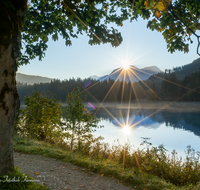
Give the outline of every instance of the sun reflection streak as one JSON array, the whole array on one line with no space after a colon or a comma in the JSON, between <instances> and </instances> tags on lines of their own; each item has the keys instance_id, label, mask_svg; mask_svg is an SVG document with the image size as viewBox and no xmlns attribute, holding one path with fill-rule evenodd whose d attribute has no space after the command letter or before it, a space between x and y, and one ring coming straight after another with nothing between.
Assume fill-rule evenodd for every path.
<instances>
[{"instance_id":1,"label":"sun reflection streak","mask_svg":"<svg viewBox=\"0 0 200 190\"><path fill-rule=\"evenodd\" d=\"M130 90L129 101L127 113L127 118L126 120L128 123L130 114L130 110L131 96L131 92Z\"/></svg>"},{"instance_id":2,"label":"sun reflection streak","mask_svg":"<svg viewBox=\"0 0 200 190\"><path fill-rule=\"evenodd\" d=\"M133 122L135 118L131 118L131 121L129 116L130 114L130 109L131 97L131 93L132 91L130 91L129 100L128 108L127 115L127 123L129 121L131 124ZM136 100L139 108L137 113L140 113L138 112L142 109L141 108L139 101L137 97L136 91L133 85L133 83L130 83L133 90L134 95L135 93ZM128 71L128 76L131 82L131 76L130 76L132 73L133 77L136 77L134 75L134 71L131 72L130 68Z\"/></svg>"},{"instance_id":3,"label":"sun reflection streak","mask_svg":"<svg viewBox=\"0 0 200 190\"><path fill-rule=\"evenodd\" d=\"M125 82L126 76L126 70L123 70L124 77L123 82L122 90L121 103L121 105L123 101L124 91L126 80Z\"/></svg>"},{"instance_id":4,"label":"sun reflection streak","mask_svg":"<svg viewBox=\"0 0 200 190\"><path fill-rule=\"evenodd\" d=\"M109 94L112 89L116 83L115 81L109 90L100 104L100 107L98 108L100 108L102 104L105 100L106 98ZM119 75L116 80L117 81L121 75L122 73L122 69ZM97 108L97 110L98 110L98 109Z\"/></svg>"},{"instance_id":5,"label":"sun reflection streak","mask_svg":"<svg viewBox=\"0 0 200 190\"><path fill-rule=\"evenodd\" d=\"M137 94L134 86L132 82L131 81L131 86L135 96L139 109L141 110L141 108ZM129 73L129 79L130 77L130 71ZM134 73L133 76L134 77L135 77Z\"/></svg>"}]
</instances>

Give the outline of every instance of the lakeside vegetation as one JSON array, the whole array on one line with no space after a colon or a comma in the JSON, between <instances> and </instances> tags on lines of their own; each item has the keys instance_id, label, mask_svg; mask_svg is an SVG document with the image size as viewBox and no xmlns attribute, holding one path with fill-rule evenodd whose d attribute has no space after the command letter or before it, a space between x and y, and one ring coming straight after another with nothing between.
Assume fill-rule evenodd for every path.
<instances>
[{"instance_id":1,"label":"lakeside vegetation","mask_svg":"<svg viewBox=\"0 0 200 190\"><path fill-rule=\"evenodd\" d=\"M177 157L177 154L174 150L169 156L163 145L155 147L149 142L149 139L144 139L141 149L134 150L128 143L124 145L118 144L111 145L102 142L103 138L101 137L96 138L92 135L92 131L98 126L98 122L92 112L89 114L84 108L82 99L80 98L81 94L79 89L74 89L67 97L67 104L71 104L66 112L62 110L65 115L66 121L61 121L61 114L51 114L54 113L60 113L60 105L58 101L49 96L35 92L30 96L25 99L26 107L22 112L18 120L16 127L16 132L14 140L14 147L16 151L32 154L38 154L58 159L67 162L71 162L80 166L85 167L92 171L119 179L123 182L131 185L136 189L189 189L200 189L200 170L199 153L194 151L191 147L188 147L185 161ZM33 113L35 117L28 117ZM52 106L47 106L48 103Z\"/></svg>"},{"instance_id":2,"label":"lakeside vegetation","mask_svg":"<svg viewBox=\"0 0 200 190\"><path fill-rule=\"evenodd\" d=\"M81 167L87 168L88 171L92 171L107 176L114 177L118 179L125 184L130 184L133 188L138 189L159 190L163 189L176 190L196 190L200 189L199 179L199 175L196 171L197 167L193 169L188 166L194 166L192 159L189 159L187 163L183 164L176 159L170 161L166 161L169 159L164 159L165 153L160 154L158 150L150 151L148 155L146 150L138 150L134 153L130 153L128 147L124 152L124 146L120 145L112 146L110 149L106 146L101 143L97 142L89 142L93 147L88 153L87 149L89 144L86 145L85 148L80 151L79 152L77 148L72 151L63 144L52 144L42 141L31 139L27 140L26 138L15 136L14 141L14 147L16 151L23 152L29 154L35 154L53 158L66 162L70 162L77 165ZM137 161L133 162L135 157L140 163L139 168L136 162ZM157 165L157 167L150 169L151 167ZM158 173L162 174L162 176L157 176ZM123 162L123 158L125 158L125 162ZM170 178L174 183L170 182ZM191 169L186 170L187 167ZM160 157L163 160L159 160ZM168 175L168 179L164 179L167 177Z\"/></svg>"}]
</instances>

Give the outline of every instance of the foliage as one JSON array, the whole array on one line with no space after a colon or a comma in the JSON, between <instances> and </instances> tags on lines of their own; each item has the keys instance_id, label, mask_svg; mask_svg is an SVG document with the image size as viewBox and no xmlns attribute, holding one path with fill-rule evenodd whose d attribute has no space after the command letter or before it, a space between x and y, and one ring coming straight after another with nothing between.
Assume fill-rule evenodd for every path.
<instances>
[{"instance_id":1,"label":"foliage","mask_svg":"<svg viewBox=\"0 0 200 190\"><path fill-rule=\"evenodd\" d=\"M199 45L199 36L196 31L200 30L200 24L199 20L200 16L200 6L198 1L188 0L177 0L173 1L169 0L120 0L116 1L112 0L108 2L104 0L80 1L40 0L42 1L33 0L28 4L28 8L25 21L23 25L22 37L25 50L23 54L20 58L20 64L25 64L29 63L29 60L38 57L40 61L44 56L47 49L47 42L51 36L54 41L58 40L59 34L64 38L66 45L71 45L71 38L77 38L79 34L86 32L90 39L89 44L111 43L115 47L119 45L122 41L121 35L115 28L108 29L107 24L114 23L119 26L123 26L123 22L129 19L130 21L135 20L140 16L144 19L148 20L147 28L161 32L167 44L168 51L172 53L176 50L187 52L189 51L189 42L192 43L191 35L193 34L198 40L197 53L200 55L198 51Z\"/></svg>"},{"instance_id":2,"label":"foliage","mask_svg":"<svg viewBox=\"0 0 200 190\"><path fill-rule=\"evenodd\" d=\"M100 120L101 119L96 118L94 114L85 110L83 98L82 100L81 95L80 88L74 88L74 90L70 93L68 93L67 98L67 106L65 110L66 126L65 130L70 131L71 133L71 150L72 150L74 145L74 141L77 137L78 143L78 148L80 152L81 146L84 140L89 137L88 134L95 131L95 128L98 128L98 125L97 125Z\"/></svg>"},{"instance_id":3,"label":"foliage","mask_svg":"<svg viewBox=\"0 0 200 190\"><path fill-rule=\"evenodd\" d=\"M33 140L28 141L21 137L14 137L14 148L18 151L33 154L37 154L55 158L67 162L71 162L81 167L85 167L90 171L92 171L109 176L113 176L121 181L131 184L133 188L143 189L148 187L148 189L166 189L192 190L190 189L196 190L200 188L199 179L199 158L193 153L197 153L190 147L188 147L185 161L178 158L175 151L172 152L171 158L166 154L167 150L161 145L157 147L153 147L152 144L147 141L149 139L144 139L143 145L147 145L147 148L133 150L129 144L125 145L115 144L111 146L103 143L98 140L88 141L89 145L84 145L86 151L78 152L78 149L71 152L69 147L64 144L54 145ZM94 147L88 149L88 147ZM173 184L178 184L177 186Z\"/></svg>"},{"instance_id":4,"label":"foliage","mask_svg":"<svg viewBox=\"0 0 200 190\"><path fill-rule=\"evenodd\" d=\"M29 176L24 174L19 171L19 167L17 167L12 171L14 172L9 172L9 173L3 176L0 176L0 190L12 189L13 190L25 190L30 189L28 190L33 190L37 189L38 190L47 190L49 189L44 186L40 185L33 182L35 180ZM14 180L15 182L11 181ZM10 179L10 183L9 181Z\"/></svg>"},{"instance_id":5,"label":"foliage","mask_svg":"<svg viewBox=\"0 0 200 190\"><path fill-rule=\"evenodd\" d=\"M199 40L200 36L196 33L200 28L200 24L199 20L200 14L200 6L197 1L185 0L177 0L173 1L169 0L149 0L141 1L139 0L140 4L144 2L145 7L151 12L152 19L146 18L149 19L147 26L149 28L152 30L156 30L161 33L166 41L168 51L172 53L176 50L187 52L189 51L189 43L187 42L193 43L191 37L192 33L197 39L198 44L197 47L197 54L200 55L199 50Z\"/></svg>"},{"instance_id":6,"label":"foliage","mask_svg":"<svg viewBox=\"0 0 200 190\"><path fill-rule=\"evenodd\" d=\"M47 141L52 142L61 140L64 134L62 133L63 129L61 121L62 113L61 108L61 104L50 94L46 95L44 92L43 94L36 91L35 91L30 95L24 97L24 101L26 106L21 112L19 116L18 122L16 128L19 134L29 137Z\"/></svg>"},{"instance_id":7,"label":"foliage","mask_svg":"<svg viewBox=\"0 0 200 190\"><path fill-rule=\"evenodd\" d=\"M108 7L107 2L103 0L93 1L77 1L43 0L39 1L33 0L28 4L28 8L24 24L23 23L22 34L23 44L25 44L25 49L24 53L20 58L20 64L25 64L29 63L29 60L38 57L40 61L44 56L47 49L47 43L50 36L54 41L58 40L60 34L63 38L67 46L71 46L71 38L78 38L79 34L87 33L89 38L89 44L111 43L115 47L119 45L122 40L121 33L114 28L108 29L106 23L102 23L102 17L113 22L116 20L109 19L107 8ZM121 15L118 19L125 20Z\"/></svg>"}]
</instances>

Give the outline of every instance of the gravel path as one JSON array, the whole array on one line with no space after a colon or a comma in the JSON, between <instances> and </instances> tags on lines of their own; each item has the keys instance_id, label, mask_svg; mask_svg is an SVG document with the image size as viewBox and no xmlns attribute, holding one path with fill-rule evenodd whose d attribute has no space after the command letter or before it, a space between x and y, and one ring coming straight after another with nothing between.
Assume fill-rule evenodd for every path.
<instances>
[{"instance_id":1,"label":"gravel path","mask_svg":"<svg viewBox=\"0 0 200 190\"><path fill-rule=\"evenodd\" d=\"M53 190L58 190L62 189L69 190L130 190L133 188L121 184L119 180L115 179L91 172L88 170L74 165L70 163L66 163L55 159L49 158L42 156L25 154L14 152L14 160L15 166L19 166L21 172L28 174L33 178L37 180L41 184L46 186Z\"/></svg>"}]
</instances>

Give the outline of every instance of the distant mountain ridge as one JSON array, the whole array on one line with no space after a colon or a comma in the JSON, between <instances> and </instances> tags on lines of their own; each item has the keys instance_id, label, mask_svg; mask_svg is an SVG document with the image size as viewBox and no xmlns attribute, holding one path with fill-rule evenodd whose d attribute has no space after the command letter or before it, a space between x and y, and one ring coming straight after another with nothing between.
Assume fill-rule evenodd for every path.
<instances>
[{"instance_id":1,"label":"distant mountain ridge","mask_svg":"<svg viewBox=\"0 0 200 190\"><path fill-rule=\"evenodd\" d=\"M27 85L32 85L36 83L48 83L52 81L53 80L54 80L53 78L43 77L42 76L28 75L20 73L17 73L16 76L16 81L19 82L23 83L27 83Z\"/></svg>"},{"instance_id":2,"label":"distant mountain ridge","mask_svg":"<svg viewBox=\"0 0 200 190\"><path fill-rule=\"evenodd\" d=\"M154 78L154 76L152 76L146 81L149 85L154 83L156 84L159 89L160 87L162 82L161 78L163 78L164 79L167 75L169 78L170 74L175 73L176 77L180 80L182 80L187 76L189 76L200 71L200 58L197 59L193 61L194 62L182 66L176 67L172 69L165 69L165 72L163 73L156 74Z\"/></svg>"},{"instance_id":3,"label":"distant mountain ridge","mask_svg":"<svg viewBox=\"0 0 200 190\"><path fill-rule=\"evenodd\" d=\"M145 67L141 69L138 69L138 68L134 66L130 66L128 70L124 72L122 68L118 68L112 71L109 75L105 75L105 76L99 78L98 80L101 81L112 79L116 81L124 81L124 80L128 83L130 80L132 83L136 82L146 80L151 77L151 75L159 73L160 73L164 72L158 68L159 67L153 66ZM122 73L126 73L125 75Z\"/></svg>"},{"instance_id":4,"label":"distant mountain ridge","mask_svg":"<svg viewBox=\"0 0 200 190\"><path fill-rule=\"evenodd\" d=\"M100 77L96 75L93 75L88 78L91 78L97 80L100 78Z\"/></svg>"},{"instance_id":5,"label":"distant mountain ridge","mask_svg":"<svg viewBox=\"0 0 200 190\"><path fill-rule=\"evenodd\" d=\"M195 60L191 63L184 65L180 67L173 68L172 71L172 72L176 72L175 73L177 77L177 78L182 80L184 77L192 74L196 72L199 72L200 68L200 58L199 58Z\"/></svg>"},{"instance_id":6,"label":"distant mountain ridge","mask_svg":"<svg viewBox=\"0 0 200 190\"><path fill-rule=\"evenodd\" d=\"M139 69L133 66L130 66L130 71L131 69L133 73L134 72L138 75L135 77L131 77L131 81L134 82L147 79L153 74L158 74L156 73L162 72L159 68L155 66L145 67L143 69ZM20 73L18 73L17 72L16 77L17 82L25 83L28 85L32 85L36 83L49 83L53 80L55 80L56 79L45 77L33 75L28 75ZM118 68L114 70L108 75L106 75L102 77L98 77L97 75L93 75L88 78L92 78L96 80L100 80L100 81L112 79L116 81L117 79L118 78L119 81L123 81L124 79L123 75L119 77L119 79L118 76L119 76L121 71L120 68ZM130 80L127 74L125 81L126 79L126 82L129 82Z\"/></svg>"},{"instance_id":7,"label":"distant mountain ridge","mask_svg":"<svg viewBox=\"0 0 200 190\"><path fill-rule=\"evenodd\" d=\"M136 73L135 77L131 77L131 81L133 82L137 82L141 80L146 80L150 78L150 80L155 81L159 79L150 76L160 73L164 76L164 72L161 70L156 66L150 66L139 69L138 68L134 66L130 66L131 71ZM164 71L168 73L171 72L175 72L176 75L178 79L182 80L185 76L191 75L192 73L199 72L200 64L200 58L198 58L191 63L184 65L180 67L176 67L170 70L165 69L167 70ZM16 78L17 82L26 83L29 85L33 85L35 83L48 83L56 79L45 77L32 75L28 75L20 73L16 73ZM119 77L121 70L118 70L121 68L117 68L112 71L109 75L105 75L101 77L100 77L96 75L92 75L88 78L90 78L101 81L112 79L116 81L118 77L119 82L124 80L124 79L123 75ZM128 74L125 79L128 83L130 80L128 76ZM159 75L162 79L163 77Z\"/></svg>"}]
</instances>

